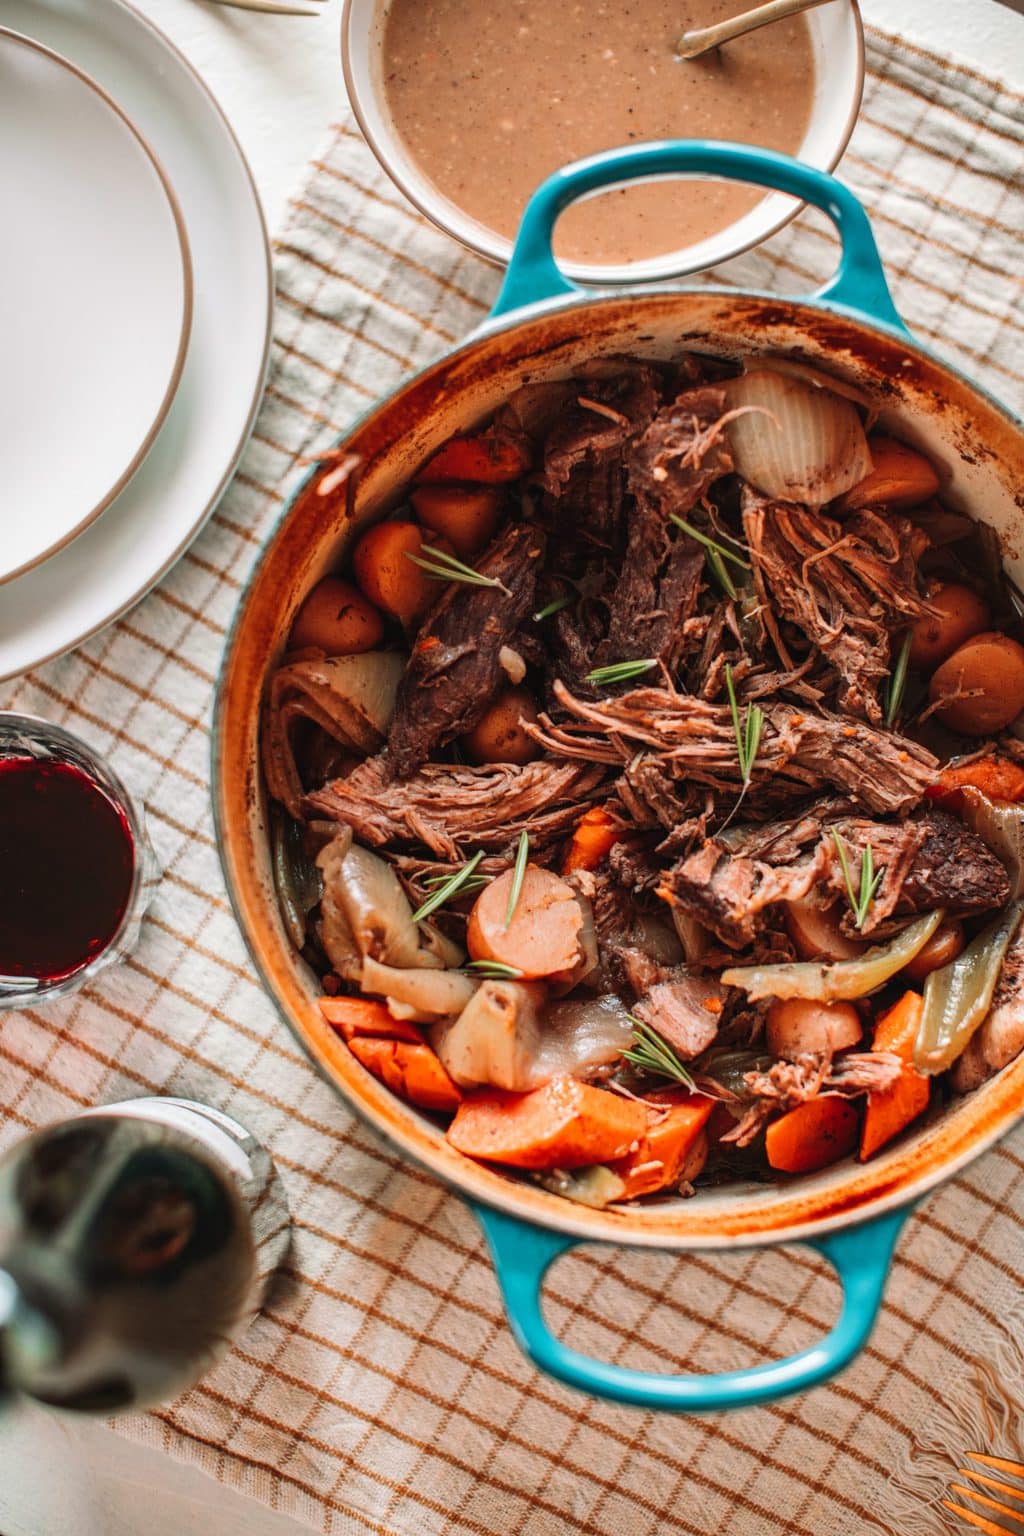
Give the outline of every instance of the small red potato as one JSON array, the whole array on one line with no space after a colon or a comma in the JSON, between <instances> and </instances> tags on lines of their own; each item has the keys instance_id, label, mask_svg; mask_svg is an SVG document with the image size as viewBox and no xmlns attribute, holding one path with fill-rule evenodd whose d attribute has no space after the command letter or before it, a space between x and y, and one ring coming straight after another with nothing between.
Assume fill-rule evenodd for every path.
<instances>
[{"instance_id":1,"label":"small red potato","mask_svg":"<svg viewBox=\"0 0 1024 1536\"><path fill-rule=\"evenodd\" d=\"M505 925L514 871L506 871L483 890L471 913L467 931L467 946L473 959L495 961L515 968L526 979L550 978L554 981L571 978L584 957L583 938L585 914L574 888L554 872L529 863L525 872L522 887L510 922Z\"/></svg>"},{"instance_id":2,"label":"small red potato","mask_svg":"<svg viewBox=\"0 0 1024 1536\"><path fill-rule=\"evenodd\" d=\"M971 588L960 584L950 583L937 585L928 596L929 606L938 612L922 616L913 626L909 659L910 665L917 670L931 672L968 640L987 630L990 620L989 608Z\"/></svg>"},{"instance_id":3,"label":"small red potato","mask_svg":"<svg viewBox=\"0 0 1024 1536\"><path fill-rule=\"evenodd\" d=\"M972 736L987 736L1005 729L1024 708L1024 646L1000 632L986 632L975 636L955 651L933 674L928 694L935 703L948 700L937 713L943 724L951 730Z\"/></svg>"},{"instance_id":4,"label":"small red potato","mask_svg":"<svg viewBox=\"0 0 1024 1536\"><path fill-rule=\"evenodd\" d=\"M956 958L966 945L963 926L959 921L951 920L942 924L913 959L904 968L902 974L911 981L921 986L931 972L942 968Z\"/></svg>"},{"instance_id":5,"label":"small red potato","mask_svg":"<svg viewBox=\"0 0 1024 1536\"><path fill-rule=\"evenodd\" d=\"M906 508L916 506L934 496L939 489L939 478L932 464L923 454L904 443L881 434L873 434L867 440L874 468L871 472L840 499L839 510L849 512L869 507Z\"/></svg>"},{"instance_id":6,"label":"small red potato","mask_svg":"<svg viewBox=\"0 0 1024 1536\"><path fill-rule=\"evenodd\" d=\"M807 999L792 998L773 1002L766 1015L766 1042L771 1055L791 1060L804 1053L838 1052L858 1043L862 1034L860 1017L855 1006L846 1002L824 1003Z\"/></svg>"},{"instance_id":7,"label":"small red potato","mask_svg":"<svg viewBox=\"0 0 1024 1536\"><path fill-rule=\"evenodd\" d=\"M335 576L328 576L321 580L309 593L299 609L291 631L289 649L296 650L312 647L321 650L328 656L352 655L374 649L382 640L384 627L380 612L349 582Z\"/></svg>"},{"instance_id":8,"label":"small red potato","mask_svg":"<svg viewBox=\"0 0 1024 1536\"><path fill-rule=\"evenodd\" d=\"M410 521L390 520L371 527L357 543L353 552L353 568L360 590L379 608L400 622L407 629L414 628L442 593L444 584L430 577L409 555L430 559L423 555L423 543L451 552L451 546L444 541L425 535L418 525Z\"/></svg>"},{"instance_id":9,"label":"small red potato","mask_svg":"<svg viewBox=\"0 0 1024 1536\"><path fill-rule=\"evenodd\" d=\"M491 541L500 518L501 492L491 487L477 487L458 485L423 485L412 492L411 501L419 521L431 533L448 539L458 556L465 561L472 561Z\"/></svg>"},{"instance_id":10,"label":"small red potato","mask_svg":"<svg viewBox=\"0 0 1024 1536\"><path fill-rule=\"evenodd\" d=\"M804 960L825 960L832 961L853 959L864 950L865 944L848 937L842 930L840 924L844 909L837 902L828 907L821 907L810 898L787 903L785 917L787 929L800 958Z\"/></svg>"},{"instance_id":11,"label":"small red potato","mask_svg":"<svg viewBox=\"0 0 1024 1536\"><path fill-rule=\"evenodd\" d=\"M524 765L539 756L542 748L523 730L523 722L536 723L538 715L537 707L528 689L517 687L504 690L495 697L473 730L461 738L461 744L467 758L474 764L505 763Z\"/></svg>"}]
</instances>

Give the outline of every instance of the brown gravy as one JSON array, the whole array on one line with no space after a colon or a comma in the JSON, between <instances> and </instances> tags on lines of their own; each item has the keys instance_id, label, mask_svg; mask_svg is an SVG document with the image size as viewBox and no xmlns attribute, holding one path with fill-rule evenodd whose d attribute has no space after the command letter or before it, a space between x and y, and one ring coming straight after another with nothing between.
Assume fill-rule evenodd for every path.
<instances>
[{"instance_id":1,"label":"brown gravy","mask_svg":"<svg viewBox=\"0 0 1024 1536\"><path fill-rule=\"evenodd\" d=\"M751 142L787 152L797 152L807 128L813 95L812 49L806 17L799 15L749 35L698 61L682 62L673 51L681 30L714 23L750 8L751 0L617 0L392 0L385 25L382 58L385 92L394 121L410 155L445 196L488 228L512 238L529 194L553 169L583 155L635 141L682 137L708 137ZM597 265L649 258L698 242L745 215L765 194L739 184L679 180L617 190L572 208L560 222L556 247L561 256Z\"/></svg>"}]
</instances>

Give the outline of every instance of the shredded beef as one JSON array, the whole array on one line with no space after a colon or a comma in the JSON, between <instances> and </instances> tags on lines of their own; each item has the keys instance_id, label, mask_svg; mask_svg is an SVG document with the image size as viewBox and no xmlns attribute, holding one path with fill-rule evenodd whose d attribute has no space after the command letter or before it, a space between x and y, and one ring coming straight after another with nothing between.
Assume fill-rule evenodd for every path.
<instances>
[{"instance_id":1,"label":"shredded beef","mask_svg":"<svg viewBox=\"0 0 1024 1536\"><path fill-rule=\"evenodd\" d=\"M598 664L648 657L661 658L675 666L688 647L700 641L685 629L694 616L703 578L704 554L700 545L670 521L670 513L685 519L715 480L732 469L731 461L718 425L726 410L723 390L704 386L683 392L675 402L659 411L632 449L628 474L629 489L635 499L622 567L612 596L608 638L598 657Z\"/></svg>"},{"instance_id":2,"label":"shredded beef","mask_svg":"<svg viewBox=\"0 0 1024 1536\"><path fill-rule=\"evenodd\" d=\"M656 1030L683 1060L692 1060L711 1045L717 1034L726 999L726 989L711 979L681 972L672 979L656 983L634 1009L636 1016Z\"/></svg>"},{"instance_id":3,"label":"shredded beef","mask_svg":"<svg viewBox=\"0 0 1024 1536\"><path fill-rule=\"evenodd\" d=\"M515 845L522 831L528 832L532 851L542 850L571 831L586 806L606 793L600 767L540 759L524 766L500 765L481 767L429 763L399 783L390 778L386 758L378 756L361 762L348 776L335 780L305 798L305 812L349 824L360 841L369 847L422 846L444 861L453 860L465 850L503 851Z\"/></svg>"},{"instance_id":4,"label":"shredded beef","mask_svg":"<svg viewBox=\"0 0 1024 1536\"><path fill-rule=\"evenodd\" d=\"M827 862L823 844L815 855L790 865L777 866L729 852L713 838L665 874L659 892L669 904L681 907L730 947L739 948L751 943L763 924L762 913L773 903L803 899L816 884Z\"/></svg>"},{"instance_id":5,"label":"shredded beef","mask_svg":"<svg viewBox=\"0 0 1024 1536\"><path fill-rule=\"evenodd\" d=\"M777 702L764 705L764 726L746 800L749 814L822 789L839 789L855 803L875 813L906 813L919 803L936 774L937 760L924 748L904 737L805 707L796 708ZM671 777L688 785L703 785L734 800L743 787L737 758L735 730L729 708L663 687L638 688L614 698L592 702L575 697L557 683L554 690L563 710L582 724L557 725L544 715L530 734L553 752L594 762L630 761L639 750L655 751Z\"/></svg>"},{"instance_id":6,"label":"shredded beef","mask_svg":"<svg viewBox=\"0 0 1024 1536\"><path fill-rule=\"evenodd\" d=\"M527 525L510 525L501 533L476 566L481 574L501 581L502 588L450 582L421 627L399 688L397 703L388 738L390 774L405 779L424 763L430 754L475 726L504 676L498 656L503 646L510 644L519 626L533 608L543 540L537 530Z\"/></svg>"},{"instance_id":7,"label":"shredded beef","mask_svg":"<svg viewBox=\"0 0 1024 1536\"><path fill-rule=\"evenodd\" d=\"M877 693L891 666L889 628L912 621L929 610L919 591L910 538L911 525L900 516L867 509L841 524L814 509L764 498L747 489L744 493L744 527L759 586L782 618L796 625L838 672L842 680L839 702L843 712L879 723L883 716Z\"/></svg>"},{"instance_id":8,"label":"shredded beef","mask_svg":"<svg viewBox=\"0 0 1024 1536\"><path fill-rule=\"evenodd\" d=\"M722 1139L742 1147L753 1141L770 1118L822 1094L856 1097L868 1092L879 1092L894 1085L903 1070L902 1058L891 1052L846 1053L834 1060L827 1054L804 1054L791 1061L777 1060L767 1071L744 1073L747 1093L753 1101L738 1122Z\"/></svg>"}]
</instances>

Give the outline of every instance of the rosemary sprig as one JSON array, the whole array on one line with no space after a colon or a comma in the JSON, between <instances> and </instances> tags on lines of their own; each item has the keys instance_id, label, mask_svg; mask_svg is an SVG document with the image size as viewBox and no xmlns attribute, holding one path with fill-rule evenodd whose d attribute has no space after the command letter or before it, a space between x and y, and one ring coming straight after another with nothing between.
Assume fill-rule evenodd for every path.
<instances>
[{"instance_id":1,"label":"rosemary sprig","mask_svg":"<svg viewBox=\"0 0 1024 1536\"><path fill-rule=\"evenodd\" d=\"M504 925L506 931L512 920L521 894L529 856L529 837L525 828L521 833L512 874L512 878Z\"/></svg>"},{"instance_id":2,"label":"rosemary sprig","mask_svg":"<svg viewBox=\"0 0 1024 1536\"><path fill-rule=\"evenodd\" d=\"M863 851L861 863L859 886L855 893L845 846L837 830L833 828L833 836L843 872L848 901L855 920L855 925L858 931L862 929L879 886L884 876L884 869L874 870L872 844L868 844Z\"/></svg>"},{"instance_id":3,"label":"rosemary sprig","mask_svg":"<svg viewBox=\"0 0 1024 1536\"><path fill-rule=\"evenodd\" d=\"M483 856L481 849L459 870L449 877L444 878L438 887L412 914L413 922L420 922L424 920L458 893L465 890Z\"/></svg>"},{"instance_id":4,"label":"rosemary sprig","mask_svg":"<svg viewBox=\"0 0 1024 1536\"><path fill-rule=\"evenodd\" d=\"M656 658L627 661L596 668L586 674L586 680L600 686L614 684L627 681L644 674L658 665Z\"/></svg>"},{"instance_id":5,"label":"rosemary sprig","mask_svg":"<svg viewBox=\"0 0 1024 1536\"><path fill-rule=\"evenodd\" d=\"M486 979L518 979L524 974L520 969L502 962L486 959L468 961L465 968Z\"/></svg>"},{"instance_id":6,"label":"rosemary sprig","mask_svg":"<svg viewBox=\"0 0 1024 1536\"><path fill-rule=\"evenodd\" d=\"M432 579L457 582L499 589L509 595L509 590L500 579L484 575L457 558L436 547L423 543L421 547L422 556L407 550L403 552L409 560L427 573ZM426 560L423 555L430 556Z\"/></svg>"},{"instance_id":7,"label":"rosemary sprig","mask_svg":"<svg viewBox=\"0 0 1024 1536\"><path fill-rule=\"evenodd\" d=\"M748 788L760 743L765 718L763 709L757 704L747 705L741 722L731 666L727 663L724 670L725 679L736 742L738 759L744 791Z\"/></svg>"},{"instance_id":8,"label":"rosemary sprig","mask_svg":"<svg viewBox=\"0 0 1024 1536\"><path fill-rule=\"evenodd\" d=\"M895 665L890 674L886 690L885 705L885 722L888 727L892 727L901 707L905 689L909 658L912 641L912 633L908 631L904 639Z\"/></svg>"},{"instance_id":9,"label":"rosemary sprig","mask_svg":"<svg viewBox=\"0 0 1024 1536\"><path fill-rule=\"evenodd\" d=\"M465 878L461 889L463 893L479 889L491 883L491 877L481 873L475 873ZM423 878L421 885L432 891L445 884L452 877L442 874L438 874Z\"/></svg>"},{"instance_id":10,"label":"rosemary sprig","mask_svg":"<svg viewBox=\"0 0 1024 1536\"><path fill-rule=\"evenodd\" d=\"M699 543L707 550L717 555L720 560L726 560L746 570L751 570L750 562L672 512L669 519Z\"/></svg>"},{"instance_id":11,"label":"rosemary sprig","mask_svg":"<svg viewBox=\"0 0 1024 1536\"><path fill-rule=\"evenodd\" d=\"M691 1090L695 1087L692 1076L671 1046L656 1030L633 1015L626 1015L633 1030L634 1038L632 1049L622 1051L624 1058L642 1070L674 1080Z\"/></svg>"},{"instance_id":12,"label":"rosemary sprig","mask_svg":"<svg viewBox=\"0 0 1024 1536\"><path fill-rule=\"evenodd\" d=\"M572 596L563 596L552 601L536 612L532 616L534 622L539 622L558 613L568 606L572 600Z\"/></svg>"}]
</instances>

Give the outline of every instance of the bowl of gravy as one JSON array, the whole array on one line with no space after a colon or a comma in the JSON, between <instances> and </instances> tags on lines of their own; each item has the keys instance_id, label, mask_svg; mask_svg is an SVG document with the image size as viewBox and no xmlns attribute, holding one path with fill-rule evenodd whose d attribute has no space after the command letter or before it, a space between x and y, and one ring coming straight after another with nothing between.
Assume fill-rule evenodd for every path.
<instances>
[{"instance_id":1,"label":"bowl of gravy","mask_svg":"<svg viewBox=\"0 0 1024 1536\"><path fill-rule=\"evenodd\" d=\"M382 165L410 201L447 233L495 263L506 264L521 213L535 187L562 165L598 151L642 141L688 137L732 140L782 150L826 171L838 164L857 117L863 84L863 38L857 0L836 0L747 35L697 60L682 61L674 49L682 30L713 24L750 8L755 0L566 0L346 0L342 22L342 55L348 93L363 133ZM799 205L784 195L734 183L669 179L605 191L574 206L559 221L554 248L567 276L598 283L653 280L703 270L760 242L794 216Z\"/></svg>"}]
</instances>

